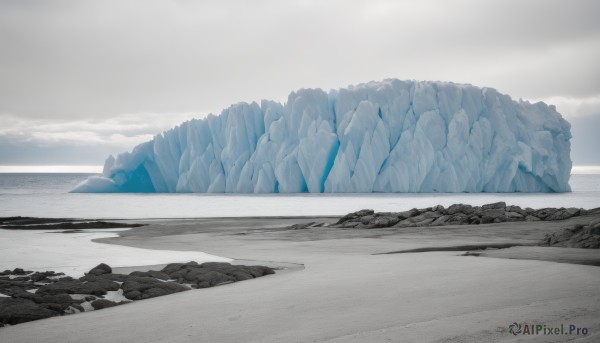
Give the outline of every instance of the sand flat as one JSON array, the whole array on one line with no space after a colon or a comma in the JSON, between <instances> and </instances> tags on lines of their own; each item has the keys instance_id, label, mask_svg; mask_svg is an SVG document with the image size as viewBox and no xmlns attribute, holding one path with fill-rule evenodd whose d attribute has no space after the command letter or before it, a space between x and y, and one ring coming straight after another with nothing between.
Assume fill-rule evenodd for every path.
<instances>
[{"instance_id":1,"label":"sand flat","mask_svg":"<svg viewBox=\"0 0 600 343\"><path fill-rule=\"evenodd\" d=\"M588 219L581 217L567 222L541 223L511 223L475 226L430 228L359 230L318 228L305 230L286 230L281 228L292 223L313 221L309 218L252 218L155 221L149 226L123 232L121 238L108 238L101 241L137 247L185 251L196 250L219 256L260 261L277 261L304 264L304 269L208 289L190 291L93 312L38 321L0 329L0 342L360 342L466 342L527 340L543 342L572 340L575 336L514 336L508 332L508 325L517 322L551 325L570 324L588 328L590 334L580 340L589 342L600 339L600 268L593 266L534 260L461 256L460 252L441 251L422 253L372 255L376 253L430 246L444 246L475 243L532 243L543 237L544 233Z\"/></svg>"}]
</instances>

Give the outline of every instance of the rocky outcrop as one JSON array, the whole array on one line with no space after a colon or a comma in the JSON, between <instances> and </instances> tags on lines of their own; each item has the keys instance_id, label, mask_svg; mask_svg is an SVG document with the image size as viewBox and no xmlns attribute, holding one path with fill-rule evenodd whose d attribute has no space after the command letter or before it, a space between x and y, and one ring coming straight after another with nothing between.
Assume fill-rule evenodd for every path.
<instances>
[{"instance_id":1,"label":"rocky outcrop","mask_svg":"<svg viewBox=\"0 0 600 343\"><path fill-rule=\"evenodd\" d=\"M560 247L581 248L596 249L600 249L600 221L595 221L585 225L578 224L570 228L564 228L557 232L546 235L539 245L543 246Z\"/></svg>"},{"instance_id":2,"label":"rocky outcrop","mask_svg":"<svg viewBox=\"0 0 600 343\"><path fill-rule=\"evenodd\" d=\"M64 281L60 281L46 285L44 285L37 290L35 294L46 295L69 294L88 294L98 296L105 295L109 291L117 291L120 287L118 283L109 280L99 279L93 281L85 281L78 280Z\"/></svg>"},{"instance_id":3,"label":"rocky outcrop","mask_svg":"<svg viewBox=\"0 0 600 343\"><path fill-rule=\"evenodd\" d=\"M254 278L275 273L272 268L261 266L232 265L228 263L198 263L193 261L186 263L174 263L168 265L160 271L134 271L128 275L112 273L112 268L104 263L93 268L84 276L76 280L61 273L48 272L32 272L17 268L0 272L0 293L10 297L0 297L0 327L40 319L85 311L84 306L96 310L124 304L131 301L114 301L102 298L110 292L121 294L128 300L141 300L189 290L193 288L205 288Z\"/></svg>"},{"instance_id":4,"label":"rocky outcrop","mask_svg":"<svg viewBox=\"0 0 600 343\"><path fill-rule=\"evenodd\" d=\"M0 323L5 325L6 324L13 325L35 320L47 318L59 315L59 313L40 305L30 300L19 298L6 298L2 297L0 300Z\"/></svg>"},{"instance_id":5,"label":"rocky outcrop","mask_svg":"<svg viewBox=\"0 0 600 343\"><path fill-rule=\"evenodd\" d=\"M503 201L479 206L473 206L465 204L454 204L445 209L442 205L420 209L413 209L401 212L375 212L371 210L361 210L344 216L330 227L366 229L393 227L414 227L456 225L472 225L507 222L524 221L537 221L541 220L548 221L562 220L585 214L589 211L578 208L547 208L535 210L530 208L522 208L518 206L508 206Z\"/></svg>"},{"instance_id":6,"label":"rocky outcrop","mask_svg":"<svg viewBox=\"0 0 600 343\"><path fill-rule=\"evenodd\" d=\"M199 264L195 262L187 263L175 263L167 265L162 271L170 276L171 279L177 280L177 282L190 284L194 288L205 288L233 282L246 280L271 274L275 274L272 268L261 266L232 265L228 263L220 262L210 262Z\"/></svg>"},{"instance_id":7,"label":"rocky outcrop","mask_svg":"<svg viewBox=\"0 0 600 343\"><path fill-rule=\"evenodd\" d=\"M150 277L146 277L130 276L121 286L124 295L127 299L134 300L139 300L161 296L188 290L189 288L175 282L166 282Z\"/></svg>"}]
</instances>

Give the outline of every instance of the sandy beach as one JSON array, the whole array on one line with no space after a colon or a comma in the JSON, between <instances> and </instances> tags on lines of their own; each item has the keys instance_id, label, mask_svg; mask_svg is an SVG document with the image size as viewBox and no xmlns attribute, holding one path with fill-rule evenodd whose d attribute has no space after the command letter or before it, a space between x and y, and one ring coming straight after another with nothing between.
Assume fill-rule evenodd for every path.
<instances>
[{"instance_id":1,"label":"sandy beach","mask_svg":"<svg viewBox=\"0 0 600 343\"><path fill-rule=\"evenodd\" d=\"M442 251L384 254L409 249L484 244L528 245L537 243L547 233L578 223L587 224L599 215L588 215L555 222L526 222L417 228L392 228L364 230L333 228L288 229L288 225L313 221L332 223L339 218L226 218L135 221L150 225L118 233L120 237L99 239L103 243L150 249L203 252L223 257L303 267L252 280L206 289L194 290L97 311L36 321L0 329L0 342L480 342L484 341L593 342L600 340L600 268L580 263L600 260L599 250L521 246L505 249L487 251L480 256L462 256L465 251ZM587 329L588 335L512 335L507 328L514 322L559 327L573 325Z\"/></svg>"}]
</instances>

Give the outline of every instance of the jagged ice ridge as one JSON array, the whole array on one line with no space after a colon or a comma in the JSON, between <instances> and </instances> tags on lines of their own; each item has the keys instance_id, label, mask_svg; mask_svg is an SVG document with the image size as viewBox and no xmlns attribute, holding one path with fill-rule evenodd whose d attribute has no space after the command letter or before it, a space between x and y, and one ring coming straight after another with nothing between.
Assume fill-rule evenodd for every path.
<instances>
[{"instance_id":1,"label":"jagged ice ridge","mask_svg":"<svg viewBox=\"0 0 600 343\"><path fill-rule=\"evenodd\" d=\"M102 176L91 177L76 187L73 192L207 192L211 193L388 192L570 192L568 182L571 168L570 151L570 124L551 106L541 103L517 102L493 89L443 82L404 81L389 79L326 92L320 89L302 89L290 94L286 104L268 101L234 104L217 116L211 115L204 119L187 121L128 152L107 159Z\"/></svg>"}]
</instances>

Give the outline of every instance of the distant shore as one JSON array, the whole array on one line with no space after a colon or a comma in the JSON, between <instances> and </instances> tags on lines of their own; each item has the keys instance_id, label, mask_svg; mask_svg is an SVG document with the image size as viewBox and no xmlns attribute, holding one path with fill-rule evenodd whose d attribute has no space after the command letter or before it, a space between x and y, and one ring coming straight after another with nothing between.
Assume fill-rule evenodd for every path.
<instances>
[{"instance_id":1,"label":"distant shore","mask_svg":"<svg viewBox=\"0 0 600 343\"><path fill-rule=\"evenodd\" d=\"M600 258L599 250L534 246L548 234L565 228L600 220L600 214L589 214L558 221L541 221L419 227L355 229L335 227L299 227L294 225L310 222L335 224L340 217L277 217L136 220L132 222L146 225L118 233L120 237L102 238L98 242L148 249L183 251L198 251L230 258L304 265L304 270L206 289L184 292L84 314L47 319L0 329L0 341L94 342L147 341L190 342L304 342L429 341L454 339L469 342L514 340L507 327L514 322L543 324L550 326L568 322L589 329L587 339L600 338L600 294L596 291L600 280L600 268L579 263ZM482 245L492 249L451 251L448 247ZM384 254L422 248L435 248L429 252ZM571 336L543 337L545 341L563 341ZM515 245L504 249L493 249L504 245ZM149 322L162 324L148 327Z\"/></svg>"}]
</instances>

